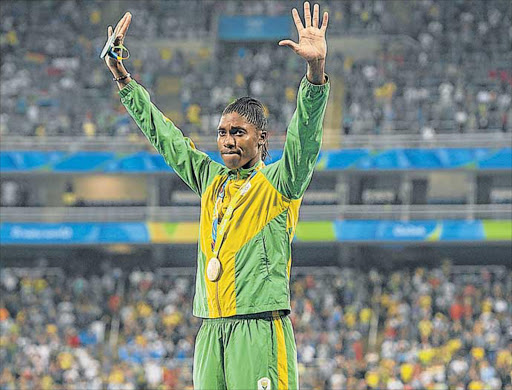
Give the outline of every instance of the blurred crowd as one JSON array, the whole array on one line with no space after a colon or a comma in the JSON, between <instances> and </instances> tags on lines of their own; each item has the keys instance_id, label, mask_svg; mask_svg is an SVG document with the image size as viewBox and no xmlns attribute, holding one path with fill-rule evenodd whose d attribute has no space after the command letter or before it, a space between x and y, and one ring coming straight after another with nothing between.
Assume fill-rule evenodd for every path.
<instances>
[{"instance_id":1,"label":"blurred crowd","mask_svg":"<svg viewBox=\"0 0 512 390\"><path fill-rule=\"evenodd\" d=\"M512 4L507 1L426 1L418 1L405 15L398 10L393 16L404 43L400 50L393 49L398 39L385 39L375 58L352 62L350 58L343 58L343 72L346 92L344 106L343 129L345 133L378 133L395 131L421 133L426 139L438 132L464 132L510 131L512 118L511 102L512 92ZM409 38L415 39L412 44Z\"/></svg>"},{"instance_id":2,"label":"blurred crowd","mask_svg":"<svg viewBox=\"0 0 512 390\"><path fill-rule=\"evenodd\" d=\"M42 2L6 1L2 3L0 76L1 86L0 134L43 135L125 135L136 138L140 135L136 126L121 105L109 73L98 56L105 40L106 25L114 23L127 9L133 13L133 19L126 45L133 48L127 67L134 77L151 91L156 102L189 135L198 136L207 134L210 138L218 123L220 111L236 96L251 95L261 99L269 111L271 132L282 136L293 111L297 86L305 70L303 62L288 49L276 47L276 42L256 43L226 42L214 40L218 15L288 15L292 5L300 6L301 2L277 1L174 1L120 2L47 0ZM512 58L512 6L508 0L464 1L423 0L413 3L398 3L379 0L322 1L322 9L330 12L329 37L360 36L373 37L378 43L378 50L361 47L362 56L349 55L337 46L330 48L327 70L336 81L335 87L343 90L331 101L341 113L340 123L328 123L346 134L393 132L420 133L429 138L437 132L510 131L511 122ZM199 43L200 49L170 48L164 44L168 40Z\"/></svg>"},{"instance_id":3,"label":"blurred crowd","mask_svg":"<svg viewBox=\"0 0 512 390\"><path fill-rule=\"evenodd\" d=\"M301 387L305 389L354 389L512 390L512 270L499 267L453 267L446 263L442 267L431 269L422 268L364 272L350 268L299 270L292 278L292 320L295 330ZM0 390L37 389L192 389L192 362L195 336L202 321L191 314L194 278L190 272L181 273L174 269L123 271L104 264L92 273L66 273L58 268L4 269L0 277Z\"/></svg>"}]
</instances>

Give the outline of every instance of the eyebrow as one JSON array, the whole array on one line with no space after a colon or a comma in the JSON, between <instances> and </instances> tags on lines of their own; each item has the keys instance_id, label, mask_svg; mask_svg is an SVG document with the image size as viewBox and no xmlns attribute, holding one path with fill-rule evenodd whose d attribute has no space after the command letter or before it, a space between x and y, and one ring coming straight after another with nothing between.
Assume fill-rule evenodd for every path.
<instances>
[{"instance_id":1,"label":"eyebrow","mask_svg":"<svg viewBox=\"0 0 512 390\"><path fill-rule=\"evenodd\" d=\"M247 131L247 129L243 127L239 126L233 126L230 131L235 131L240 130ZM216 130L220 131L221 130L225 131L227 130L223 127L220 127Z\"/></svg>"}]
</instances>

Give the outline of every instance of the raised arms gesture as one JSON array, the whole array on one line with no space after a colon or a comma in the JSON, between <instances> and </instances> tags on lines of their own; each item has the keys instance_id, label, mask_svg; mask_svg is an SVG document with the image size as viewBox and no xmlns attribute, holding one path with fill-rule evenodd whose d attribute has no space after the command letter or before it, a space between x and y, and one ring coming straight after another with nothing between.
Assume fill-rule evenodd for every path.
<instances>
[{"instance_id":1,"label":"raised arms gesture","mask_svg":"<svg viewBox=\"0 0 512 390\"><path fill-rule=\"evenodd\" d=\"M302 22L297 9L293 8L292 13L293 18L299 37L299 42L297 43L290 40L283 40L279 42L279 46L288 46L296 53L307 61L308 65L307 77L309 81L315 84L322 84L326 81L324 76L325 60L327 53L327 46L325 36L328 23L328 13L324 12L321 27L319 24L319 5L315 4L313 8L313 15L312 17L309 2L304 2L304 25Z\"/></svg>"},{"instance_id":2,"label":"raised arms gesture","mask_svg":"<svg viewBox=\"0 0 512 390\"><path fill-rule=\"evenodd\" d=\"M119 46L123 44L125 36L131 21L132 16L128 11L125 14L117 24L114 30L112 26L108 26L107 32L108 34L107 40L111 38L114 33L115 35L115 39L112 46ZM104 59L107 66L112 73L115 79L126 76L128 73L123 65L122 60L118 60L108 55L105 55ZM119 89L121 89L132 80L129 76L122 80L117 82ZM114 49L115 53L121 54L119 49Z\"/></svg>"}]
</instances>

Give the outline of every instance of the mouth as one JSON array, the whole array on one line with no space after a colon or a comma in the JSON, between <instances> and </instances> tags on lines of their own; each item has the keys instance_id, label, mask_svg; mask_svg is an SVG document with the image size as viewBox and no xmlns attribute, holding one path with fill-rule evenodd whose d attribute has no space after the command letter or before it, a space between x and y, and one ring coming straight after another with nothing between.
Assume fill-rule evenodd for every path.
<instances>
[{"instance_id":1,"label":"mouth","mask_svg":"<svg viewBox=\"0 0 512 390\"><path fill-rule=\"evenodd\" d=\"M227 155L239 155L239 153L237 152L223 152L220 154Z\"/></svg>"}]
</instances>

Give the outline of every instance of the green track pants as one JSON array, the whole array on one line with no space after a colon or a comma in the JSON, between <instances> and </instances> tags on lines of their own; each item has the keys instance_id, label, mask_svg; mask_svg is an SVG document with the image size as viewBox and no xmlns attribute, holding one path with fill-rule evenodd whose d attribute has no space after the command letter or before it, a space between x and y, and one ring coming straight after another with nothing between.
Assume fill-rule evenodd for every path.
<instances>
[{"instance_id":1,"label":"green track pants","mask_svg":"<svg viewBox=\"0 0 512 390\"><path fill-rule=\"evenodd\" d=\"M298 389L297 355L291 320L286 316L281 317L275 316L273 318L257 319L233 319L229 318L209 319L204 320L196 338L193 373L194 390L279 390Z\"/></svg>"}]
</instances>

